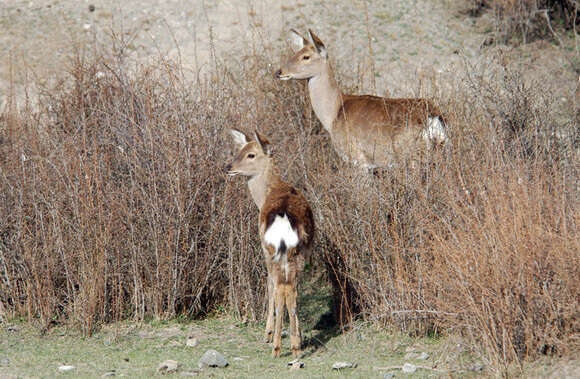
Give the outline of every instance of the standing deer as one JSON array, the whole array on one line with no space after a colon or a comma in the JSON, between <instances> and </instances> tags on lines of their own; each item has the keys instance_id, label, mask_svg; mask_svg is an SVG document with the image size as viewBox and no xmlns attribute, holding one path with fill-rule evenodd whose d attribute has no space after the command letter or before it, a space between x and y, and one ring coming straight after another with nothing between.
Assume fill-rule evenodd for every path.
<instances>
[{"instance_id":1,"label":"standing deer","mask_svg":"<svg viewBox=\"0 0 580 379\"><path fill-rule=\"evenodd\" d=\"M312 211L304 197L293 187L282 180L274 163L267 138L256 131L252 142L245 134L235 129L231 129L231 133L240 150L233 162L225 167L229 176L240 175L249 176L248 186L253 199L259 209L259 230L262 248L265 258L268 275L268 312L265 335L266 342L273 342L272 356L280 357L282 325L285 305L288 311L290 322L290 339L292 352L295 357L300 356L302 339L298 316L297 299L297 287L299 278L304 268L305 257L309 252L314 232L314 224ZM276 318L274 326L274 309Z\"/></svg>"},{"instance_id":2,"label":"standing deer","mask_svg":"<svg viewBox=\"0 0 580 379\"><path fill-rule=\"evenodd\" d=\"M395 164L398 157L433 144L443 144L447 139L446 127L441 112L425 98L388 98L366 95L344 95L340 90L329 62L325 45L310 29L308 39L291 29L291 40L300 49L275 74L280 80L299 79L307 79L311 104L316 115L331 138L334 148L343 159L366 169L378 167L389 167Z\"/></svg>"}]
</instances>

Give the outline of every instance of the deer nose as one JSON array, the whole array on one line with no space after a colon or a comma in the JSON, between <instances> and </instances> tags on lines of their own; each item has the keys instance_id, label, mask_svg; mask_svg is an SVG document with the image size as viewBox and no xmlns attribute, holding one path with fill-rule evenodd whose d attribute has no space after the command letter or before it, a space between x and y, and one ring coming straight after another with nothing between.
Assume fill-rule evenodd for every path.
<instances>
[{"instance_id":1,"label":"deer nose","mask_svg":"<svg viewBox=\"0 0 580 379\"><path fill-rule=\"evenodd\" d=\"M226 173L230 171L232 167L231 164L228 164L224 169L224 170Z\"/></svg>"},{"instance_id":2,"label":"deer nose","mask_svg":"<svg viewBox=\"0 0 580 379\"><path fill-rule=\"evenodd\" d=\"M282 73L281 70L282 69L278 69L275 73L275 77L278 78L280 78Z\"/></svg>"}]
</instances>

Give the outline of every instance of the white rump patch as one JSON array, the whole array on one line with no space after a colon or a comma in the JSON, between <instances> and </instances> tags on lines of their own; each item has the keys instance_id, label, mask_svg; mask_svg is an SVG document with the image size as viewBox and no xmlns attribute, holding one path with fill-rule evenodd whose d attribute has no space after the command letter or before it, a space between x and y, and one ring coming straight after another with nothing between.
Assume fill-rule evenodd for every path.
<instances>
[{"instance_id":1,"label":"white rump patch","mask_svg":"<svg viewBox=\"0 0 580 379\"><path fill-rule=\"evenodd\" d=\"M447 141L447 136L446 127L439 117L428 117L428 124L427 128L423 132L423 138L428 142L432 142L436 144L440 144Z\"/></svg>"},{"instance_id":2,"label":"white rump patch","mask_svg":"<svg viewBox=\"0 0 580 379\"><path fill-rule=\"evenodd\" d=\"M264 239L267 244L275 247L276 253L274 260L276 262L279 260L280 256L278 252L283 242L287 250L296 247L299 241L298 235L292 227L289 219L285 213L283 217L277 215L275 219L267 230L264 236Z\"/></svg>"}]
</instances>

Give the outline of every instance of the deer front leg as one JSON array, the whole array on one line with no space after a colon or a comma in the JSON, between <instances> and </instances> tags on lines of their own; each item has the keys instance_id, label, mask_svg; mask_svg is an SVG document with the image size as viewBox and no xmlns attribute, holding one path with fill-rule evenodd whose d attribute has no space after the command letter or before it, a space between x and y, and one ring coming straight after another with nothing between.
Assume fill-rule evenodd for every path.
<instances>
[{"instance_id":1,"label":"deer front leg","mask_svg":"<svg viewBox=\"0 0 580 379\"><path fill-rule=\"evenodd\" d=\"M274 284L272 274L270 273L270 269L268 269L267 286L268 305L266 327L265 332L264 343L271 343L273 338L274 324L274 307L275 303Z\"/></svg>"},{"instance_id":2,"label":"deer front leg","mask_svg":"<svg viewBox=\"0 0 580 379\"><path fill-rule=\"evenodd\" d=\"M288 290L286 304L288 311L290 323L290 339L292 352L294 357L297 358L302 354L301 345L302 342L300 326L298 317L297 296L297 290L295 285L292 285Z\"/></svg>"},{"instance_id":3,"label":"deer front leg","mask_svg":"<svg viewBox=\"0 0 580 379\"><path fill-rule=\"evenodd\" d=\"M283 318L284 314L285 296L285 285L276 283L274 284L275 298L275 329L274 334L272 356L276 358L280 356L281 348L281 339Z\"/></svg>"}]
</instances>

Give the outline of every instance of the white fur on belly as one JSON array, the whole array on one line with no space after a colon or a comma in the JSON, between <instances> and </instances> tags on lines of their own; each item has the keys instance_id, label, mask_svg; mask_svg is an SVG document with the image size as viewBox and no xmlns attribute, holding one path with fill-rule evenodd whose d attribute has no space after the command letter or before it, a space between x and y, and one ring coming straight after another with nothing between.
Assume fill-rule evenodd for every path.
<instances>
[{"instance_id":1,"label":"white fur on belly","mask_svg":"<svg viewBox=\"0 0 580 379\"><path fill-rule=\"evenodd\" d=\"M267 244L275 247L276 253L280 249L281 243L283 240L287 250L293 248L297 246L299 241L298 236L296 232L292 227L290 222L286 214L282 217L277 215L275 219L267 230L264 236L264 239Z\"/></svg>"}]
</instances>

